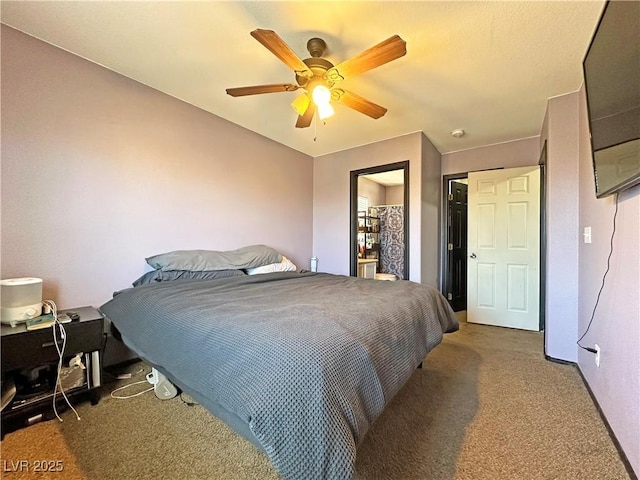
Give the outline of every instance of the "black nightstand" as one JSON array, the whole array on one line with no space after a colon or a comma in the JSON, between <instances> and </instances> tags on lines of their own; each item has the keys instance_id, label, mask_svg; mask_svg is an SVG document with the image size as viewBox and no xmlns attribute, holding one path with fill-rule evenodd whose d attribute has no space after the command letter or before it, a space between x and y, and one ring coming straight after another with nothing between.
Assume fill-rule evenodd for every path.
<instances>
[{"instance_id":1,"label":"black nightstand","mask_svg":"<svg viewBox=\"0 0 640 480\"><path fill-rule=\"evenodd\" d=\"M54 417L52 401L53 388L57 377L57 368L59 357L55 344L51 327L29 331L24 324L13 327L3 324L1 328L1 355L2 393L3 397L10 384L15 384L17 392L14 398L1 412L1 436L18 429ZM102 385L101 358L104 345L103 316L93 307L81 307L58 312L60 313L75 312L79 314L80 319L64 324L67 340L62 365L67 366L70 359L79 353L86 368L81 373L78 369L65 371L68 384L64 391L74 407L79 401L90 399L93 405L97 404L100 398L98 388ZM67 406L59 390L56 399L56 407L60 412ZM58 345L63 345L58 334Z\"/></svg>"}]
</instances>

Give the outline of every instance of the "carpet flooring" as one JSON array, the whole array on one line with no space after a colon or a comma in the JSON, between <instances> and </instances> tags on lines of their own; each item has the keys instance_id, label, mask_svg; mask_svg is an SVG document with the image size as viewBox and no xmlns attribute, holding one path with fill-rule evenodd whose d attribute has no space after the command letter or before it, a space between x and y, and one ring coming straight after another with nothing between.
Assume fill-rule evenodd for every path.
<instances>
[{"instance_id":1,"label":"carpet flooring","mask_svg":"<svg viewBox=\"0 0 640 480\"><path fill-rule=\"evenodd\" d=\"M391 402L360 445L356 465L356 480L626 480L630 478L575 367L546 361L543 357L543 334L463 323L459 332L448 334ZM186 397L161 402L150 392L126 400L112 399L108 393L116 387L143 380L150 368L139 362L126 368L136 374L131 379L107 383L100 403L93 407L87 402L77 405L80 421L68 410L62 415L64 421L52 420L7 434L1 444L2 478L13 479L31 478L100 480L155 479L267 480L278 478L267 457L198 405L190 406ZM62 461L63 471L39 475L29 471L9 471L19 461L56 460ZM124 395L145 389L149 385L139 384L119 393Z\"/></svg>"}]
</instances>

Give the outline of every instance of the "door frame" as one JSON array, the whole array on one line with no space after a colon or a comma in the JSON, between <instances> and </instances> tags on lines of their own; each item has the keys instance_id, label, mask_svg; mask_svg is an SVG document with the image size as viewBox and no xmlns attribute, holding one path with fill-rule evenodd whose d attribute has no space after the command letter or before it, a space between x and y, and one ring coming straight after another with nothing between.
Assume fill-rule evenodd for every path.
<instances>
[{"instance_id":1,"label":"door frame","mask_svg":"<svg viewBox=\"0 0 640 480\"><path fill-rule=\"evenodd\" d=\"M546 250L547 246L546 239L546 233L547 229L546 220L547 216L546 212L547 178L546 180L547 166L547 141L545 140L541 150L538 164L540 167L540 239L539 243L540 247L540 260L539 271L540 277L539 281L540 285L539 302L539 330L544 332L546 323ZM546 353L546 341L545 343L545 355Z\"/></svg>"},{"instance_id":2,"label":"door frame","mask_svg":"<svg viewBox=\"0 0 640 480\"><path fill-rule=\"evenodd\" d=\"M350 171L350 276L357 276L357 244L358 214L357 210L358 184L358 177L365 175L396 170L403 170L403 177L404 185L403 189L404 215L403 221L404 223L404 278L409 280L409 182L409 161L402 161L389 164L375 166L357 170Z\"/></svg>"}]
</instances>

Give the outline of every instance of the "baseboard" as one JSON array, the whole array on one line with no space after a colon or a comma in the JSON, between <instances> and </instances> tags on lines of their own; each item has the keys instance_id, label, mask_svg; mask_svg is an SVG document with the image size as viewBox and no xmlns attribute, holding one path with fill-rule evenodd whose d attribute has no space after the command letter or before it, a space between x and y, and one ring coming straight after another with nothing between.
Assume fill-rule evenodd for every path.
<instances>
[{"instance_id":1,"label":"baseboard","mask_svg":"<svg viewBox=\"0 0 640 480\"><path fill-rule=\"evenodd\" d=\"M616 436L607 419L586 379L578 365L572 362L566 362L569 363L573 363L575 366L597 410L620 457L631 480L638 480L638 477L634 471Z\"/></svg>"},{"instance_id":2,"label":"baseboard","mask_svg":"<svg viewBox=\"0 0 640 480\"><path fill-rule=\"evenodd\" d=\"M549 356L545 354L544 356L546 360L555 363L567 365L572 365L577 367L577 365L575 362L559 359L552 357Z\"/></svg>"}]
</instances>

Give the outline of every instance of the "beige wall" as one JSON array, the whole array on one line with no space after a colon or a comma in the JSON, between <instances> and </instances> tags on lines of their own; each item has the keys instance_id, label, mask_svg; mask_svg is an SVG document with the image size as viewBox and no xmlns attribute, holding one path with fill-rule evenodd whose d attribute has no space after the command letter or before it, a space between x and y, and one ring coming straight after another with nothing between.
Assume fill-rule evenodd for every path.
<instances>
[{"instance_id":1,"label":"beige wall","mask_svg":"<svg viewBox=\"0 0 640 480\"><path fill-rule=\"evenodd\" d=\"M195 248L221 250L257 243L269 244L303 266L308 265L312 240L312 191L313 159L159 92L2 25L2 151L1 260L2 278L33 276L44 278L44 297L54 299L63 309L86 305L100 306L117 290L127 287L146 270L145 257L170 250Z\"/></svg>"},{"instance_id":2,"label":"beige wall","mask_svg":"<svg viewBox=\"0 0 640 480\"><path fill-rule=\"evenodd\" d=\"M386 191L385 202L386 205L402 205L404 202L404 185L398 185L396 186L392 186L386 187Z\"/></svg>"},{"instance_id":3,"label":"beige wall","mask_svg":"<svg viewBox=\"0 0 640 480\"><path fill-rule=\"evenodd\" d=\"M440 220L442 189L441 170L442 166L440 153L424 134L421 134L421 194L420 229L421 279L422 283L426 283L437 287L439 285L440 271L439 257L441 224Z\"/></svg>"},{"instance_id":4,"label":"beige wall","mask_svg":"<svg viewBox=\"0 0 640 480\"><path fill-rule=\"evenodd\" d=\"M385 203L386 193L386 189L383 185L379 184L361 176L358 179L358 195L361 196L367 197L369 206L373 206L380 205Z\"/></svg>"},{"instance_id":5,"label":"beige wall","mask_svg":"<svg viewBox=\"0 0 640 480\"><path fill-rule=\"evenodd\" d=\"M390 186L385 186L370 180L361 175L358 179L358 195L368 197L370 206L389 205L402 205L404 202L404 185Z\"/></svg>"},{"instance_id":6,"label":"beige wall","mask_svg":"<svg viewBox=\"0 0 640 480\"><path fill-rule=\"evenodd\" d=\"M467 150L449 153L442 155L442 174L445 175L498 168L510 168L533 165L539 162L540 140L538 136Z\"/></svg>"},{"instance_id":7,"label":"beige wall","mask_svg":"<svg viewBox=\"0 0 640 480\"><path fill-rule=\"evenodd\" d=\"M549 357L573 362L577 361L577 354L578 290L578 239L580 235L578 224L578 96L573 94L550 98L540 141L540 148L547 141L546 196L546 306L545 351Z\"/></svg>"}]
</instances>

